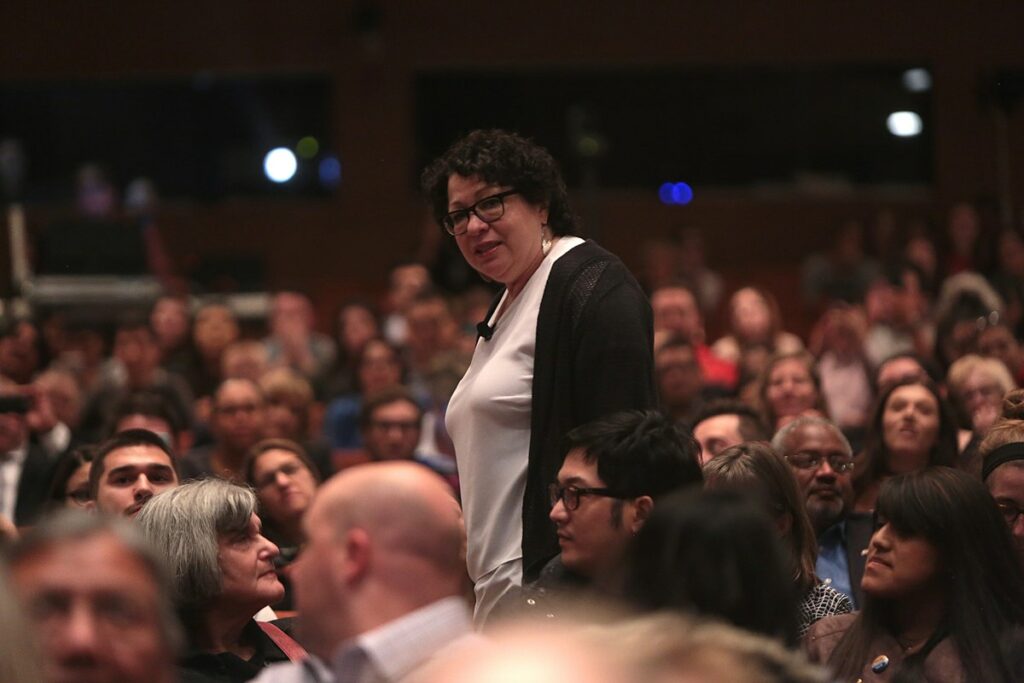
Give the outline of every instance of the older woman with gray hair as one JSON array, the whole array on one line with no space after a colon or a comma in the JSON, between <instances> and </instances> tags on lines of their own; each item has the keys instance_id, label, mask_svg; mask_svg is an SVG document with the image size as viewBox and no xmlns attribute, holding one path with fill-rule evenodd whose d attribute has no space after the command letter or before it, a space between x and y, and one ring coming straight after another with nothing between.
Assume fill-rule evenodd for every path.
<instances>
[{"instance_id":1,"label":"older woman with gray hair","mask_svg":"<svg viewBox=\"0 0 1024 683\"><path fill-rule=\"evenodd\" d=\"M251 489L213 478L188 483L153 497L135 520L163 553L175 579L174 596L189 638L189 650L180 662L182 681L249 681L269 664L304 658L305 650L283 631L281 622L259 623L252 618L262 608L281 599L285 591L275 572L274 561L279 549L262 535L256 497Z\"/></svg>"},{"instance_id":2,"label":"older woman with gray hair","mask_svg":"<svg viewBox=\"0 0 1024 683\"><path fill-rule=\"evenodd\" d=\"M946 383L962 430L959 435L960 449L959 467L977 475L982 467L980 461L976 456L980 443L1001 415L1003 396L1017 388L1009 370L1001 360L972 354L967 354L953 362L947 373Z\"/></svg>"}]
</instances>

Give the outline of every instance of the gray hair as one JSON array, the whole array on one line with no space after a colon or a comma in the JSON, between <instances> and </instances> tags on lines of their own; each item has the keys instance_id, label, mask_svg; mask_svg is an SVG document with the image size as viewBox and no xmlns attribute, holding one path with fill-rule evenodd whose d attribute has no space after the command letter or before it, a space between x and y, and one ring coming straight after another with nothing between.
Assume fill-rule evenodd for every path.
<instances>
[{"instance_id":1,"label":"gray hair","mask_svg":"<svg viewBox=\"0 0 1024 683\"><path fill-rule=\"evenodd\" d=\"M853 453L850 442L835 423L825 418L817 416L802 416L793 420L777 431L771 441L771 446L779 453L784 455L788 450L786 444L793 433L802 428L812 426L820 426L833 431L839 440L846 454L852 457Z\"/></svg>"},{"instance_id":2,"label":"gray hair","mask_svg":"<svg viewBox=\"0 0 1024 683\"><path fill-rule=\"evenodd\" d=\"M43 683L43 677L39 649L30 629L24 613L11 592L5 571L0 566L0 680L22 683Z\"/></svg>"},{"instance_id":3,"label":"gray hair","mask_svg":"<svg viewBox=\"0 0 1024 683\"><path fill-rule=\"evenodd\" d=\"M170 597L170 584L168 568L154 544L132 524L123 518L68 509L59 511L45 518L15 543L6 549L5 556L9 567L13 567L35 554L56 545L106 535L112 536L143 564L157 588L159 618L162 634L170 652L175 656L181 652L184 640L182 629Z\"/></svg>"},{"instance_id":4,"label":"gray hair","mask_svg":"<svg viewBox=\"0 0 1024 683\"><path fill-rule=\"evenodd\" d=\"M189 482L158 494L148 501L136 517L136 523L158 548L162 549L175 580L174 597L180 607L193 610L201 609L222 591L222 577L218 556L218 539L221 535L239 532L247 528L257 508L257 500L253 490L216 478Z\"/></svg>"}]
</instances>

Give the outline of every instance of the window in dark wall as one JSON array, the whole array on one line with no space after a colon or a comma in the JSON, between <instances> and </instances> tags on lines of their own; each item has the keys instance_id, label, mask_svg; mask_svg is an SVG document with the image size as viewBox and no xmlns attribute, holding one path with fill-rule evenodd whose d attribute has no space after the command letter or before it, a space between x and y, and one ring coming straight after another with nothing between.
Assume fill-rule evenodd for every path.
<instances>
[{"instance_id":1,"label":"window in dark wall","mask_svg":"<svg viewBox=\"0 0 1024 683\"><path fill-rule=\"evenodd\" d=\"M559 71L435 71L420 73L416 79L416 134L420 169L466 131L487 126L517 130L549 148L562 164L571 185L581 184L586 154L580 154L580 141L601 143L596 163L601 185L612 187L655 187L666 181L681 180L707 186L744 186L791 183L803 176L821 176L855 185L928 185L932 179L932 141L929 91L911 92L903 82L908 65L854 66L773 68L761 67L632 69ZM913 111L921 117L924 129L914 137L895 137L887 127L887 118L895 111Z\"/></svg>"},{"instance_id":2,"label":"window in dark wall","mask_svg":"<svg viewBox=\"0 0 1024 683\"><path fill-rule=\"evenodd\" d=\"M329 131L331 86L328 77L318 75L258 76L247 77L202 75L189 79L176 78L118 81L33 82L0 82L0 139L17 139L27 160L23 196L41 199L69 199L76 169L92 161L106 167L120 186L141 175L153 179L163 196L213 199L233 195L315 195L329 192L336 183L322 182L321 165L333 158ZM304 156L297 154L297 170L289 182L270 182L264 171L264 155L279 145L295 151L299 141L308 137L316 140L315 152L307 141Z\"/></svg>"}]
</instances>

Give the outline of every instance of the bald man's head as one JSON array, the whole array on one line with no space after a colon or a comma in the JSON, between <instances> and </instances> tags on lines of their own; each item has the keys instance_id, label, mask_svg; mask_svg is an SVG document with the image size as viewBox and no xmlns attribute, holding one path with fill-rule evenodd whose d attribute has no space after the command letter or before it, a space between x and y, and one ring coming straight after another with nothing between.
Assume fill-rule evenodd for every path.
<instances>
[{"instance_id":1,"label":"bald man's head","mask_svg":"<svg viewBox=\"0 0 1024 683\"><path fill-rule=\"evenodd\" d=\"M461 573L460 551L461 545L461 513L447 483L431 471L419 464L406 462L372 463L346 470L328 481L320 490L310 512L310 522L331 525L338 539L351 528L363 528L374 540L376 546L390 551L409 553L429 562L442 572Z\"/></svg>"},{"instance_id":2,"label":"bald man's head","mask_svg":"<svg viewBox=\"0 0 1024 683\"><path fill-rule=\"evenodd\" d=\"M410 462L382 462L346 469L321 486L304 520L307 542L292 574L298 609L302 614L306 647L320 656L330 657L337 644L427 605L460 592L465 571L462 555L462 527L460 510L445 481L421 465Z\"/></svg>"}]
</instances>

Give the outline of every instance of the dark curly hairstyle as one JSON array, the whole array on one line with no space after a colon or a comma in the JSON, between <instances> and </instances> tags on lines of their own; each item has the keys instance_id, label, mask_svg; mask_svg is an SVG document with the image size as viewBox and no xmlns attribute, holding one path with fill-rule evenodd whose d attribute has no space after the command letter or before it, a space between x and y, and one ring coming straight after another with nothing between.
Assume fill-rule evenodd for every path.
<instances>
[{"instance_id":1,"label":"dark curly hairstyle","mask_svg":"<svg viewBox=\"0 0 1024 683\"><path fill-rule=\"evenodd\" d=\"M421 177L421 186L430 201L434 217L439 224L448 211L448 179L453 175L468 177L476 176L491 184L515 188L529 204L548 207L548 225L555 236L577 234L577 220L569 205L567 189L557 164L548 151L531 141L517 134L494 129L473 131L453 144L448 150L425 169Z\"/></svg>"}]
</instances>

